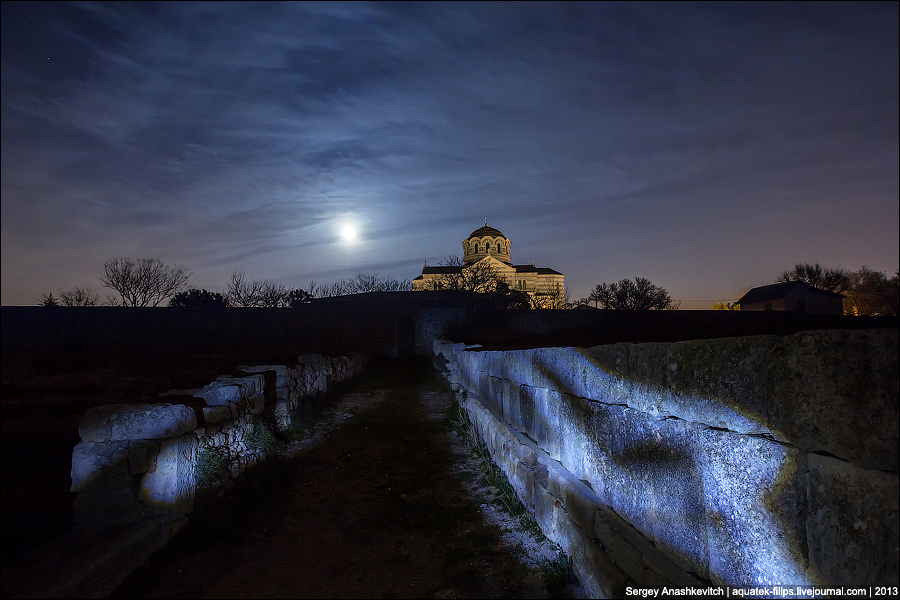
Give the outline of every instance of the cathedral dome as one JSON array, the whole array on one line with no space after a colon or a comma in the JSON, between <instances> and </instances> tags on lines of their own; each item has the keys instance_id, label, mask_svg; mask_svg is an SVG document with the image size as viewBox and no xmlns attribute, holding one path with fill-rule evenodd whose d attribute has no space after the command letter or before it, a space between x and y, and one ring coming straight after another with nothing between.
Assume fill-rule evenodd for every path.
<instances>
[{"instance_id":1,"label":"cathedral dome","mask_svg":"<svg viewBox=\"0 0 900 600\"><path fill-rule=\"evenodd\" d=\"M494 237L505 238L504 234L498 230L490 226L486 225L481 227L470 234L470 236L466 239L481 238L487 236Z\"/></svg>"},{"instance_id":2,"label":"cathedral dome","mask_svg":"<svg viewBox=\"0 0 900 600\"><path fill-rule=\"evenodd\" d=\"M464 264L469 265L489 256L507 264L511 264L510 257L511 242L503 233L485 223L485 225L474 231L463 241L464 259Z\"/></svg>"}]
</instances>

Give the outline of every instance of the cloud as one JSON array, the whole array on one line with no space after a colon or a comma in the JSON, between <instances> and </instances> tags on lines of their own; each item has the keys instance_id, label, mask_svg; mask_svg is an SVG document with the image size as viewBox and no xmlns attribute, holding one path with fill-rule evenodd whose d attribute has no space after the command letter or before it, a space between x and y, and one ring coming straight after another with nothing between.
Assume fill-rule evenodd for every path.
<instances>
[{"instance_id":1,"label":"cloud","mask_svg":"<svg viewBox=\"0 0 900 600\"><path fill-rule=\"evenodd\" d=\"M659 254L696 264L698 246L715 247L726 238L747 249L758 232L740 232L742 223L766 223L778 253L834 252L822 242L850 230L864 237L852 257L895 270L898 143L897 14L892 6L556 3L256 3L138 3L4 4L2 94L3 249L17 255L22 269L40 270L48 250L64 255L172 254L199 274L229 266L297 273L292 253L313 256L308 269L335 273L385 265L386 275L412 278L405 265L457 252L460 241L486 216L513 239L514 249L560 271L583 289L613 257L596 258L593 248L646 246L618 259L617 270L639 270ZM880 219L876 224L855 216L811 232L806 214L835 214L850 197ZM349 215L361 221L360 248L333 252L334 222ZM4 268L3 303L34 292L20 292ZM740 279L736 268L716 277Z\"/></svg>"}]
</instances>

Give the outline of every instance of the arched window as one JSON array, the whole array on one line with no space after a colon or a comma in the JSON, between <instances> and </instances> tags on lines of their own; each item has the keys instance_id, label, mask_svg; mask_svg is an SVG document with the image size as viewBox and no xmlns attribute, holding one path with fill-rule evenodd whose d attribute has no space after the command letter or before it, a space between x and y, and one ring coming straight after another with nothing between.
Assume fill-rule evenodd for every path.
<instances>
[{"instance_id":1,"label":"arched window","mask_svg":"<svg viewBox=\"0 0 900 600\"><path fill-rule=\"evenodd\" d=\"M479 252L479 244L476 243L474 252L477 253Z\"/></svg>"}]
</instances>

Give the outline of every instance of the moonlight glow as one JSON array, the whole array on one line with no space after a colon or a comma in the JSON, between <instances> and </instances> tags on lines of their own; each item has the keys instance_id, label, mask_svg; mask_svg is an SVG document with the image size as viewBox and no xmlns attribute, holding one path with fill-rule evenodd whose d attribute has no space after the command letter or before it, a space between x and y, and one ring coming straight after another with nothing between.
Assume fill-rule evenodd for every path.
<instances>
[{"instance_id":1,"label":"moonlight glow","mask_svg":"<svg viewBox=\"0 0 900 600\"><path fill-rule=\"evenodd\" d=\"M355 226L351 224L344 224L341 229L341 237L346 241L350 242L355 240L357 236L357 231Z\"/></svg>"}]
</instances>

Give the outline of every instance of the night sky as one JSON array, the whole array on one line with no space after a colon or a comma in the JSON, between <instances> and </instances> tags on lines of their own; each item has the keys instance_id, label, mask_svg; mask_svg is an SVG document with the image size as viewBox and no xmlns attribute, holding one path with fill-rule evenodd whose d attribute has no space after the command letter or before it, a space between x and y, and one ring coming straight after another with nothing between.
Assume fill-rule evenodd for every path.
<instances>
[{"instance_id":1,"label":"night sky","mask_svg":"<svg viewBox=\"0 0 900 600\"><path fill-rule=\"evenodd\" d=\"M564 272L570 301L585 297L599 283L644 276L691 310L733 300L803 261L853 271L864 265L892 276L898 268L898 162L898 3L363 3L80 3L2 2L2 305L35 305L43 293L86 286L103 296L102 266L111 257L154 258L192 271L188 286L222 292L233 271L299 288L349 278L360 272L405 280L451 255L462 255L461 241L487 221L512 240L512 261ZM358 230L353 241L341 237L348 223Z\"/></svg>"}]
</instances>

